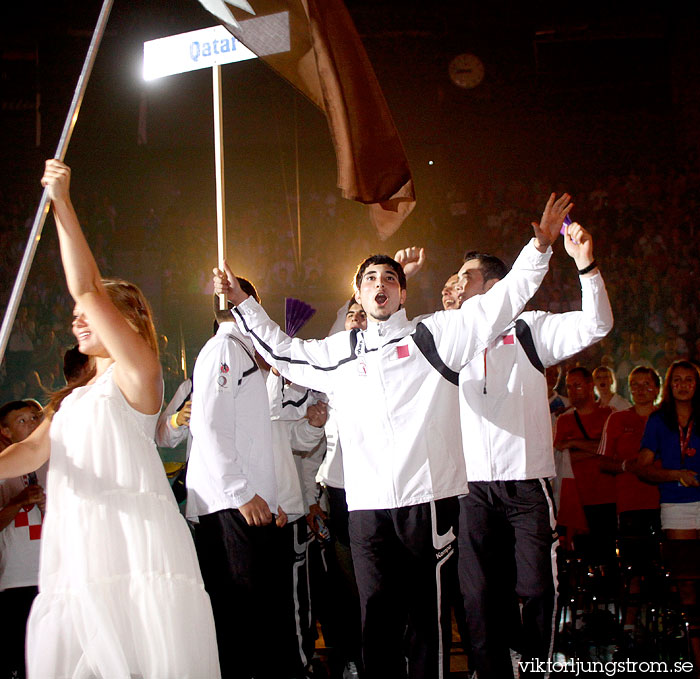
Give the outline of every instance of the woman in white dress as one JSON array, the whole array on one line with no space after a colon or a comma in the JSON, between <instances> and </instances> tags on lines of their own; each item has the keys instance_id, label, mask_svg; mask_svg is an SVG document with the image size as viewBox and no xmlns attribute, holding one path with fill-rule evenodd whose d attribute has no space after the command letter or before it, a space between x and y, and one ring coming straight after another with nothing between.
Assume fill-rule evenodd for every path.
<instances>
[{"instance_id":1,"label":"woman in white dress","mask_svg":"<svg viewBox=\"0 0 700 679\"><path fill-rule=\"evenodd\" d=\"M220 676L213 618L189 531L175 503L153 441L163 391L156 337L147 301L137 287L123 281L102 281L69 198L70 169L59 160L48 160L41 184L49 189L69 292L75 301L72 326L81 352L90 356L90 371L53 396L48 417L24 442L12 445L0 454L0 478L17 477L34 470L50 458L40 567L39 590L28 623L27 659L29 679L77 679L216 679Z\"/></svg>"}]
</instances>

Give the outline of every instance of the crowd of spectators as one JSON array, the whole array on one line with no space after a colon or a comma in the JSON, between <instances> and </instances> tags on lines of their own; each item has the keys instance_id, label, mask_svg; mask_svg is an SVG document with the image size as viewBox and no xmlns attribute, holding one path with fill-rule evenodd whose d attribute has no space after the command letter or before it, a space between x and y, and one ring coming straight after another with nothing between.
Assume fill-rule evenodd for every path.
<instances>
[{"instance_id":1,"label":"crowd of spectators","mask_svg":"<svg viewBox=\"0 0 700 679\"><path fill-rule=\"evenodd\" d=\"M229 229L229 245L235 244L235 256L264 296L297 296L321 308L345 295L350 272L339 266L339 261L352 263L373 252L410 239L427 248L429 274L416 281L409 312L422 313L439 307L439 283L448 277L466 248L487 251L512 262L523 235L552 186L545 178L487 181L464 190L453 187L419 196L418 209L389 244L378 242L357 206L336 194L313 189L302 194L302 249L298 262L295 194L280 202L280 188L262 187L263 195L237 205ZM700 188L700 174L692 156L668 167L652 165L614 174L570 180L566 187L574 196L573 217L589 228L596 238L615 316L615 328L608 338L572 361L591 368L604 364L615 370L621 394L626 397L626 376L635 364L653 365L661 374L675 358L700 358L700 288L697 277L696 215ZM210 291L210 260L215 250L215 232L207 218L174 193L153 199L158 208L144 208L140 213L131 205L116 205L107 194L76 195L77 208L102 271L108 276L113 265L108 254L133 248L133 261L143 263L143 249L153 266L148 275L157 280L160 297L149 294L160 330L171 337L166 359L168 372L176 370L174 333L181 322L188 336L187 317L181 306ZM32 268L1 371L0 392L5 399L30 396L43 399L43 390L61 385L61 355L73 342L69 330L70 299L61 280L57 245L52 229L46 229ZM35 206L36 191L17 186L3 188L4 211L0 219L0 242L7 262L0 272L4 310L26 242ZM530 306L557 312L573 309L580 298L576 273L559 247L547 278ZM126 272L138 281L144 271ZM199 347L187 347L193 358ZM328 242L343 244L329 250Z\"/></svg>"}]
</instances>

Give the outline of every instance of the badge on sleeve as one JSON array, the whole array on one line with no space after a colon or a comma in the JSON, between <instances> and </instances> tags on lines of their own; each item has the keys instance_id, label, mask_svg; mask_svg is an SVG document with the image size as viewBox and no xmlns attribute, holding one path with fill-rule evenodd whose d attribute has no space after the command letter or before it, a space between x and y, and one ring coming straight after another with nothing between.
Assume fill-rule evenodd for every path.
<instances>
[{"instance_id":1,"label":"badge on sleeve","mask_svg":"<svg viewBox=\"0 0 700 679\"><path fill-rule=\"evenodd\" d=\"M220 363L220 373L225 374L229 372L229 367L225 362L221 362L223 363Z\"/></svg>"}]
</instances>

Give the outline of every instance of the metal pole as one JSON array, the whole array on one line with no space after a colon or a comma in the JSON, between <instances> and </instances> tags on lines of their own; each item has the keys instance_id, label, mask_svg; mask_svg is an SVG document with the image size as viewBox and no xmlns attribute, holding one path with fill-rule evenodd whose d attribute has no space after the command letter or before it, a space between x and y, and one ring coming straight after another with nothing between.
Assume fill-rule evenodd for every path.
<instances>
[{"instance_id":1,"label":"metal pole","mask_svg":"<svg viewBox=\"0 0 700 679\"><path fill-rule=\"evenodd\" d=\"M16 278L0 331L0 363L3 359L11 331L28 276L31 265L38 245L49 206L48 190L45 188L35 216L18 274ZM71 136L76 123L86 88L111 9L114 0L104 0L102 7L73 97L55 155L60 160L64 159Z\"/></svg>"},{"instance_id":2,"label":"metal pole","mask_svg":"<svg viewBox=\"0 0 700 679\"><path fill-rule=\"evenodd\" d=\"M217 224L218 267L223 270L224 261L226 257L226 230L225 207L224 164L224 156L222 124L221 65L212 66L213 86L214 136L215 159ZM227 300L225 294L220 294L219 299L219 309L223 310L227 309Z\"/></svg>"}]
</instances>

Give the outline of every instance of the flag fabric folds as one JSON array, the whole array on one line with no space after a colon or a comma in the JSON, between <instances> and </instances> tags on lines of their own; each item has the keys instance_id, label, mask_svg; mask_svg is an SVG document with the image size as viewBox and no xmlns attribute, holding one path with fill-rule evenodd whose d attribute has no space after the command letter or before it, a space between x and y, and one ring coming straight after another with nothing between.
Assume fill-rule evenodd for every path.
<instances>
[{"instance_id":1,"label":"flag fabric folds","mask_svg":"<svg viewBox=\"0 0 700 679\"><path fill-rule=\"evenodd\" d=\"M343 197L369 205L370 220L384 240L396 231L415 205L415 194L411 174L402 144L375 74L348 11L341 0L248 0L257 17L287 12L290 34L290 48L287 52L271 54L265 44L279 39L267 29L260 29L270 24L258 22L248 13L228 5L239 26L222 22L233 35L325 112L336 153L339 184Z\"/></svg>"}]
</instances>

